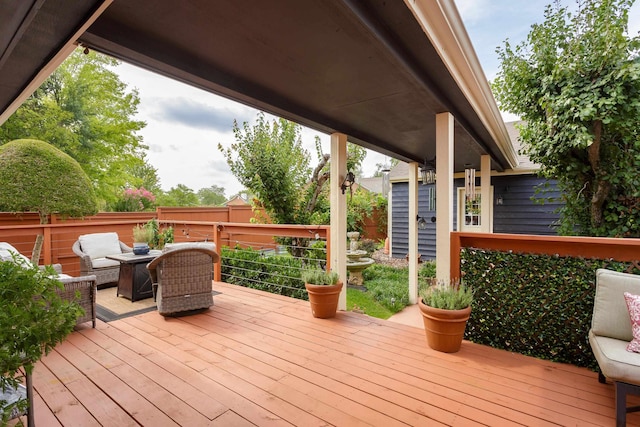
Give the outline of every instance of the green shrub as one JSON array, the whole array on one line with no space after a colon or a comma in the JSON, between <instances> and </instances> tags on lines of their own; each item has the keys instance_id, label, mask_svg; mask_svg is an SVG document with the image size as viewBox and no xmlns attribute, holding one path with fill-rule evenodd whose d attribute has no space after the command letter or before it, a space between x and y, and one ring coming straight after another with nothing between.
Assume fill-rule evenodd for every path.
<instances>
[{"instance_id":1,"label":"green shrub","mask_svg":"<svg viewBox=\"0 0 640 427\"><path fill-rule=\"evenodd\" d=\"M319 269L308 269L302 271L301 277L304 282L309 284L320 285L334 285L338 283L339 278L338 273L331 271L327 271Z\"/></svg>"},{"instance_id":2,"label":"green shrub","mask_svg":"<svg viewBox=\"0 0 640 427\"><path fill-rule=\"evenodd\" d=\"M526 254L474 249L466 249L461 252L461 267L465 283L474 288L474 300L471 317L467 325L465 337L474 342L527 355L596 369L597 365L587 339L592 317L595 288L595 272L599 267L619 271L627 271L630 264L612 261L547 255Z\"/></svg>"},{"instance_id":3,"label":"green shrub","mask_svg":"<svg viewBox=\"0 0 640 427\"><path fill-rule=\"evenodd\" d=\"M222 276L223 281L229 283L301 299L309 299L301 277L301 272L304 263L299 259L286 255L269 255L259 250L237 247L233 249L224 246L221 250Z\"/></svg>"},{"instance_id":4,"label":"green shrub","mask_svg":"<svg viewBox=\"0 0 640 427\"><path fill-rule=\"evenodd\" d=\"M373 298L394 313L399 312L409 304L408 277L408 268L396 268L378 264L374 264L363 271L364 284Z\"/></svg>"},{"instance_id":5,"label":"green shrub","mask_svg":"<svg viewBox=\"0 0 640 427\"><path fill-rule=\"evenodd\" d=\"M72 331L78 317L83 314L83 310L77 303L67 301L61 298L57 291L62 288L62 284L54 278L55 274L52 267L42 270L34 265L18 263L16 258L12 261L0 261L0 325L0 389L15 389L19 382L17 377L20 367L24 366L26 372L32 373L35 364L43 354L47 354ZM5 425L13 407L17 407L21 410L26 409L27 401L19 401L7 406L0 399L0 425Z\"/></svg>"},{"instance_id":6,"label":"green shrub","mask_svg":"<svg viewBox=\"0 0 640 427\"><path fill-rule=\"evenodd\" d=\"M473 292L471 288L463 284L445 283L447 284L439 284L429 288L420 294L424 304L434 308L449 310L460 310L469 307L473 300Z\"/></svg>"}]
</instances>

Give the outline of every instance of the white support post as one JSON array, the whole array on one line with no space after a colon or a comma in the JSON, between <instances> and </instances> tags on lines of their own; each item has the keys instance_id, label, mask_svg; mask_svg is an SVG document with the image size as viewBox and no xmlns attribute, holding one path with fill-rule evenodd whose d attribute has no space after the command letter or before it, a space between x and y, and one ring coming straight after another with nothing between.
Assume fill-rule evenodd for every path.
<instances>
[{"instance_id":1,"label":"white support post","mask_svg":"<svg viewBox=\"0 0 640 427\"><path fill-rule=\"evenodd\" d=\"M453 186L454 158L454 116L448 112L436 114L436 171L437 175L436 186L436 213L437 217L436 226L436 277L438 281L449 282L450 277L450 235L453 230L453 218L454 214L453 203L454 190Z\"/></svg>"},{"instance_id":2,"label":"white support post","mask_svg":"<svg viewBox=\"0 0 640 427\"><path fill-rule=\"evenodd\" d=\"M409 204L408 208L409 222L408 231L409 257L408 261L409 271L409 302L415 305L418 301L418 229L417 223L418 209L418 164L412 161L409 165Z\"/></svg>"},{"instance_id":3,"label":"white support post","mask_svg":"<svg viewBox=\"0 0 640 427\"><path fill-rule=\"evenodd\" d=\"M481 231L485 233L492 233L492 206L493 204L491 188L491 159L489 155L482 155L481 158Z\"/></svg>"},{"instance_id":4,"label":"white support post","mask_svg":"<svg viewBox=\"0 0 640 427\"><path fill-rule=\"evenodd\" d=\"M341 281L344 283L339 299L338 306L338 310L346 310L347 268L346 269L347 258L346 254L347 246L346 242L347 214L346 194L343 193L340 187L346 175L347 139L346 134L335 133L331 135L331 150L330 154L331 158L330 169L331 182L330 189L330 229L331 263L332 270L338 273Z\"/></svg>"}]
</instances>

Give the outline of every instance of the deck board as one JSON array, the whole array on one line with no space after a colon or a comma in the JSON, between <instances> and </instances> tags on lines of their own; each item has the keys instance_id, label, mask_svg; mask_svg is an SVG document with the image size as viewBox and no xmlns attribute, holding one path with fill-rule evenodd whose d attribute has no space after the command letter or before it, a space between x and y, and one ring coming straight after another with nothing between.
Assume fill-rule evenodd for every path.
<instances>
[{"instance_id":1,"label":"deck board","mask_svg":"<svg viewBox=\"0 0 640 427\"><path fill-rule=\"evenodd\" d=\"M307 302L217 282L214 306L202 314L167 319L153 312L108 323L99 322L95 330L84 324L37 364L34 372L35 412L37 425L169 426L174 425L265 426L390 426L559 425L615 425L613 385L598 383L596 374L583 368L536 359L464 341L459 353L445 354L428 349L422 329L342 311L333 319L313 319ZM640 414L629 414L628 426L640 425Z\"/></svg>"}]
</instances>

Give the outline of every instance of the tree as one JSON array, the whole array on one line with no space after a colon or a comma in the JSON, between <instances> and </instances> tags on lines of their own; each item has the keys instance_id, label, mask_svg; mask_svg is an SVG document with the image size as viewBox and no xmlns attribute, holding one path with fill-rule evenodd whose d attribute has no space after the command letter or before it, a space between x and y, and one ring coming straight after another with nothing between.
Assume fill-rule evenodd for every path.
<instances>
[{"instance_id":1,"label":"tree","mask_svg":"<svg viewBox=\"0 0 640 427\"><path fill-rule=\"evenodd\" d=\"M207 206L222 206L226 200L224 188L213 184L210 188L204 188L200 189L197 193L200 203L200 205Z\"/></svg>"},{"instance_id":2,"label":"tree","mask_svg":"<svg viewBox=\"0 0 640 427\"><path fill-rule=\"evenodd\" d=\"M15 139L30 138L47 141L76 160L91 179L102 206L113 202L124 187L146 185L133 175L135 169L145 163L144 151L148 148L142 144L142 137L136 133L145 126L145 122L133 120L140 101L136 89L128 92L126 86L111 69L119 65L117 60L95 52L83 54L80 47L50 76L0 128L0 145Z\"/></svg>"},{"instance_id":3,"label":"tree","mask_svg":"<svg viewBox=\"0 0 640 427\"><path fill-rule=\"evenodd\" d=\"M264 113L259 113L256 124L252 128L246 121L241 129L235 121L233 130L237 142L226 150L219 144L220 151L224 154L233 174L256 198L274 223L289 224L310 224L320 220L328 219L329 203L325 183L330 179L329 166L330 155L322 151L320 139L316 136L315 144L318 163L312 170L309 165L309 153L304 149L300 136L301 126L281 118L270 123L265 120ZM354 144L347 144L347 169L351 171L359 171L361 162L366 156L366 150Z\"/></svg>"},{"instance_id":4,"label":"tree","mask_svg":"<svg viewBox=\"0 0 640 427\"><path fill-rule=\"evenodd\" d=\"M97 203L91 182L78 163L69 156L46 142L35 140L15 140L0 147L0 210L7 212L38 212L41 224L48 224L48 216L54 212L64 216L79 217L96 214L97 210ZM39 234L34 246L32 260L36 265L39 260L43 237Z\"/></svg>"},{"instance_id":5,"label":"tree","mask_svg":"<svg viewBox=\"0 0 640 427\"><path fill-rule=\"evenodd\" d=\"M637 172L640 167L640 131L637 124L640 113L640 62L638 58L640 38L627 36L628 11L634 0L586 0L578 2L578 13L572 14L558 3L546 7L544 23L533 26L527 40L514 48L506 41L504 47L497 50L502 68L493 84L494 92L502 109L519 115L525 121L520 130L520 138L530 159L541 165L541 176L557 179L565 201L562 215L560 233L602 236L640 236L640 176Z\"/></svg>"},{"instance_id":6,"label":"tree","mask_svg":"<svg viewBox=\"0 0 640 427\"><path fill-rule=\"evenodd\" d=\"M175 187L172 187L169 191L159 195L156 199L156 205L161 206L183 206L181 207L195 206L199 206L199 199L192 189L183 184L179 184Z\"/></svg>"},{"instance_id":7,"label":"tree","mask_svg":"<svg viewBox=\"0 0 640 427\"><path fill-rule=\"evenodd\" d=\"M259 113L255 127L251 127L246 121L241 129L234 120L233 131L237 142L226 150L219 144L219 149L225 156L232 172L244 187L251 191L260 202L269 216L275 223L288 224L305 224L315 206L314 195L317 201L318 190L326 180L324 168L328 159L328 154L313 172L309 168L308 152L303 148L300 136L300 126L294 123L281 118L269 123L265 118L264 113Z\"/></svg>"}]
</instances>

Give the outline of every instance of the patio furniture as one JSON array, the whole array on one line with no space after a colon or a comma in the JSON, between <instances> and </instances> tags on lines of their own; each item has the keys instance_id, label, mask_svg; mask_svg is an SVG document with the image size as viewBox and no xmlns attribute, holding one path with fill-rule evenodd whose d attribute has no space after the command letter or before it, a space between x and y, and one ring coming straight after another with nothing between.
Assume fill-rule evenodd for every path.
<instances>
[{"instance_id":1,"label":"patio furniture","mask_svg":"<svg viewBox=\"0 0 640 427\"><path fill-rule=\"evenodd\" d=\"M113 232L107 233L97 233L81 235L72 247L73 252L80 258L80 271L82 276L91 275L96 275L98 288L106 284L117 284L119 276L120 261L105 258L109 255L114 255L132 252L132 248L120 241L117 233Z\"/></svg>"},{"instance_id":2,"label":"patio furniture","mask_svg":"<svg viewBox=\"0 0 640 427\"><path fill-rule=\"evenodd\" d=\"M145 266L162 253L158 250L154 250L144 255L137 255L133 253L126 253L115 255L110 255L106 257L120 262L120 270L117 290L116 295L118 296L122 295L134 302L138 300L152 297L152 282L149 272Z\"/></svg>"},{"instance_id":3,"label":"patio furniture","mask_svg":"<svg viewBox=\"0 0 640 427\"><path fill-rule=\"evenodd\" d=\"M95 303L96 301L96 275L90 275L78 277L73 277L62 273L61 264L54 264L53 267L58 275L57 277L62 283L64 289L57 291L63 299L76 301L84 310L85 314L77 319L76 325L91 320L95 329L96 315ZM20 253L10 244L6 242L0 242L0 260L14 260L31 264L29 258ZM39 267L44 269L44 266Z\"/></svg>"},{"instance_id":4,"label":"patio furniture","mask_svg":"<svg viewBox=\"0 0 640 427\"><path fill-rule=\"evenodd\" d=\"M616 272L604 269L598 269L596 273L596 289L591 329L589 333L589 341L601 371L599 375L599 381L603 383L608 379L614 382L616 397L616 426L622 426L626 425L626 413L640 411L640 406L630 407L625 406L627 394L640 395L640 353L628 351L627 347L634 338L628 309L625 300L624 293L628 292L635 295L640 295L640 276L632 274Z\"/></svg>"},{"instance_id":5,"label":"patio furniture","mask_svg":"<svg viewBox=\"0 0 640 427\"><path fill-rule=\"evenodd\" d=\"M207 308L213 305L212 289L213 271L213 263L219 262L219 256L215 250L215 243L179 243L166 245L162 254L147 265L153 283L156 290L155 295L158 311L161 315L168 316L199 309Z\"/></svg>"},{"instance_id":6,"label":"patio furniture","mask_svg":"<svg viewBox=\"0 0 640 427\"><path fill-rule=\"evenodd\" d=\"M84 315L80 316L76 321L77 325L91 320L93 329L96 325L96 301L97 285L96 276L92 275L76 277L72 277L67 275L62 274L57 277L63 283L63 289L57 292L63 299L77 302L84 310Z\"/></svg>"}]
</instances>

